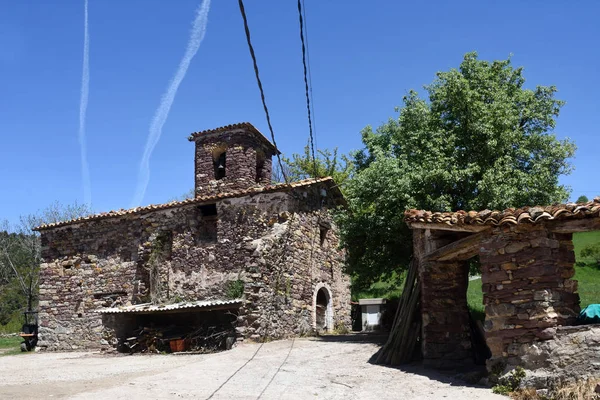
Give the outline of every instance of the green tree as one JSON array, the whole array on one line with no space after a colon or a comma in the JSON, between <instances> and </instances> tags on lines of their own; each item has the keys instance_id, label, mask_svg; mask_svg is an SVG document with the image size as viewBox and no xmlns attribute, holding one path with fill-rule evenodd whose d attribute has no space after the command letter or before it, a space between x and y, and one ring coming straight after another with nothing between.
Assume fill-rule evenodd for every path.
<instances>
[{"instance_id":1,"label":"green tree","mask_svg":"<svg viewBox=\"0 0 600 400\"><path fill-rule=\"evenodd\" d=\"M186 192L179 196L174 197L170 198L167 202L172 202L177 201L177 202L195 198L195 190L193 187Z\"/></svg>"},{"instance_id":2,"label":"green tree","mask_svg":"<svg viewBox=\"0 0 600 400\"><path fill-rule=\"evenodd\" d=\"M397 108L398 118L389 120L374 131L369 126L361 132L365 148L354 155L356 174L346 187L349 212L339 215L343 243L348 250L349 271L360 285L364 286L405 268L412 253L411 235L403 220L403 211L408 208L418 208L436 211L449 211L463 209L500 209L525 205L546 204L567 200L570 189L558 183L559 176L570 173L572 167L568 160L574 155L575 145L569 140L558 140L553 133L556 118L565 102L555 99L555 86L538 86L534 89L524 88L523 68L513 68L510 59L491 62L479 60L476 53L467 53L458 69L438 73L433 83L424 87L429 97L425 100L412 90L403 99L402 107Z\"/></svg>"},{"instance_id":3,"label":"green tree","mask_svg":"<svg viewBox=\"0 0 600 400\"><path fill-rule=\"evenodd\" d=\"M331 151L327 149L323 150L317 150L316 155L316 160L313 160L308 144L301 155L294 152L291 159L286 157L282 157L282 162L285 174L290 182L305 179L316 177L332 177L337 184L343 188L353 174L354 168L353 164L350 158L343 154L339 155L337 146ZM284 177L276 163L274 163L275 167L273 178L274 182L284 182Z\"/></svg>"},{"instance_id":4,"label":"green tree","mask_svg":"<svg viewBox=\"0 0 600 400\"><path fill-rule=\"evenodd\" d=\"M36 226L72 219L90 214L90 210L88 206L81 204L65 205L55 202L37 213L21 216L18 224L12 225L6 220L0 222L0 294L0 314L4 322L10 313L15 311L15 307L31 310L37 301L39 274L39 267L41 260L41 246L39 233L33 230Z\"/></svg>"},{"instance_id":5,"label":"green tree","mask_svg":"<svg viewBox=\"0 0 600 400\"><path fill-rule=\"evenodd\" d=\"M589 200L587 196L583 195L582 195L577 198L576 203L585 203L589 202Z\"/></svg>"}]
</instances>

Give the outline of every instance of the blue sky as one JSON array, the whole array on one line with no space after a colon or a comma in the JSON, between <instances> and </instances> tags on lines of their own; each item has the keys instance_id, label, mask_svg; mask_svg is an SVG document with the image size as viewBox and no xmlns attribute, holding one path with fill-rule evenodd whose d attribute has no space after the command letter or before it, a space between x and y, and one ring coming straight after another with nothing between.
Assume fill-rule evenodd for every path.
<instances>
[{"instance_id":1,"label":"blue sky","mask_svg":"<svg viewBox=\"0 0 600 400\"><path fill-rule=\"evenodd\" d=\"M458 66L465 52L476 50L482 59L502 59L513 53L513 64L524 67L528 86L556 84L559 97L567 102L558 120L557 137L571 137L578 146L573 174L561 180L573 188L573 197L600 195L596 176L598 127L600 123L599 77L600 2L516 1L489 2L475 1L403 2L399 1L305 0L306 4L318 146L347 152L361 147L360 130L368 124L376 126L395 114L394 109L406 92L431 82L436 72ZM16 221L19 215L33 212L56 200L66 203L84 200L79 145L77 140L83 49L84 0L0 0L0 194L0 218ZM93 209L99 211L128 207L134 195L140 162L153 115L185 51L193 18L201 0L89 0L90 80L86 127ZM188 191L193 185L193 144L186 140L189 133L247 120L268 134L236 1L212 0L205 37L182 82L150 162L150 182L142 204L159 203ZM285 154L302 151L308 137L296 0L245 0L248 19L279 147Z\"/></svg>"}]
</instances>

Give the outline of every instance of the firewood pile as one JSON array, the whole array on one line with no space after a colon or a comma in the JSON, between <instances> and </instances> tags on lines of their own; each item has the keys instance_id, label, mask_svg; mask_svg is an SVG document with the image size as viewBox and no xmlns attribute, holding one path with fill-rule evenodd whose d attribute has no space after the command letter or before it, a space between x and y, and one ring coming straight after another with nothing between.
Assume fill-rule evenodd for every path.
<instances>
[{"instance_id":1,"label":"firewood pile","mask_svg":"<svg viewBox=\"0 0 600 400\"><path fill-rule=\"evenodd\" d=\"M135 332L133 336L120 339L118 349L121 352L134 353L165 353L187 351L198 353L210 353L222 350L228 348L235 337L235 332L233 328L227 328L223 326L211 326L207 325L198 327L191 332L188 327L185 331L180 327L172 325L167 327L142 327ZM178 342L176 346L172 346L174 341Z\"/></svg>"},{"instance_id":2,"label":"firewood pile","mask_svg":"<svg viewBox=\"0 0 600 400\"><path fill-rule=\"evenodd\" d=\"M418 277L418 262L414 259L410 265L402 294L391 331L385 344L380 350L376 358L376 364L397 365L410 362L414 359L415 350L419 344L421 327L420 304L420 289Z\"/></svg>"}]
</instances>

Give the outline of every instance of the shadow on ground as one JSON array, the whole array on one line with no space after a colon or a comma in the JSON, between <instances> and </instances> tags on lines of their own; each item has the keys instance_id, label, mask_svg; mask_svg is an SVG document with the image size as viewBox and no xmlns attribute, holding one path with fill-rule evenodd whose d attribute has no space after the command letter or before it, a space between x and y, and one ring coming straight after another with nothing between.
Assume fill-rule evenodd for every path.
<instances>
[{"instance_id":1,"label":"shadow on ground","mask_svg":"<svg viewBox=\"0 0 600 400\"><path fill-rule=\"evenodd\" d=\"M398 365L390 365L375 363L381 349L380 349L369 358L368 363L374 365L378 365L382 367L389 368L413 374L424 376L430 379L449 384L450 386L469 387L473 388L490 387L480 382L487 377L487 371L484 365L466 365L462 368L444 369L434 369L430 367L425 367L421 361L414 361L406 364Z\"/></svg>"},{"instance_id":2,"label":"shadow on ground","mask_svg":"<svg viewBox=\"0 0 600 400\"><path fill-rule=\"evenodd\" d=\"M464 368L456 369L438 370L424 367L420 361L415 361L407 364L396 366L377 364L375 361L379 353L379 350L369 358L368 363L409 373L424 376L430 379L448 384L452 386L479 388L486 386L476 383L486 376L486 371L484 366L465 366ZM348 343L369 343L381 346L386 342L388 336L388 332L357 332L343 335L324 335L316 337L314 340L325 342Z\"/></svg>"},{"instance_id":3,"label":"shadow on ground","mask_svg":"<svg viewBox=\"0 0 600 400\"><path fill-rule=\"evenodd\" d=\"M318 336L314 339L325 342L348 343L370 343L379 345L383 345L387 339L388 334L387 332L357 332L353 333L338 335L324 335Z\"/></svg>"}]
</instances>

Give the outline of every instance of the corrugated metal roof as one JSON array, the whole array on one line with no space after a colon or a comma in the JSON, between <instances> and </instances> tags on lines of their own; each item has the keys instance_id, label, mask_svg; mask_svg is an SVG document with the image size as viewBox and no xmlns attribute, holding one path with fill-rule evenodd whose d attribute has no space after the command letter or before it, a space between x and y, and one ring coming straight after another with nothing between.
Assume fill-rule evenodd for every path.
<instances>
[{"instance_id":1,"label":"corrugated metal roof","mask_svg":"<svg viewBox=\"0 0 600 400\"><path fill-rule=\"evenodd\" d=\"M243 301L240 299L235 299L233 300L205 300L159 305L155 305L148 303L112 308L107 308L95 310L96 313L106 314L127 313L146 313L165 312L186 309L209 309L214 307L229 306L237 306L241 305Z\"/></svg>"}]
</instances>

